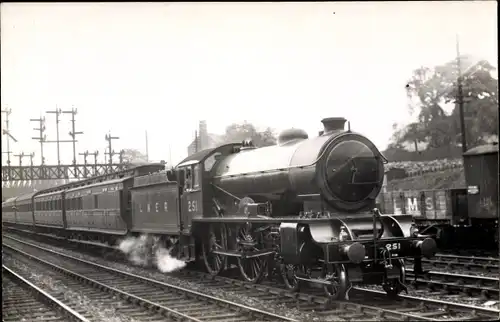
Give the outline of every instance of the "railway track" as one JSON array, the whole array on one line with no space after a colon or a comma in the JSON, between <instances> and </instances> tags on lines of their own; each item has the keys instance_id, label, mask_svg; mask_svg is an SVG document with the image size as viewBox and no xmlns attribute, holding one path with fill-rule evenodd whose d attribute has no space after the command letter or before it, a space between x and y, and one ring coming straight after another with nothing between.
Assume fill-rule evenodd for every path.
<instances>
[{"instance_id":1,"label":"railway track","mask_svg":"<svg viewBox=\"0 0 500 322\"><path fill-rule=\"evenodd\" d=\"M493 299L498 299L499 295L499 278L473 275L458 274L436 271L430 271L423 277L416 278L412 269L407 268L406 272L408 281L417 289L426 288L433 291L438 290L443 291L444 294L462 294L470 296L480 296L486 299L495 298Z\"/></svg>"},{"instance_id":2,"label":"railway track","mask_svg":"<svg viewBox=\"0 0 500 322\"><path fill-rule=\"evenodd\" d=\"M422 262L425 267L433 270L458 271L461 273L467 273L498 276L500 270L499 265L500 261L499 258L489 257L463 256L447 254L436 254L434 258L430 259L423 259Z\"/></svg>"},{"instance_id":3,"label":"railway track","mask_svg":"<svg viewBox=\"0 0 500 322\"><path fill-rule=\"evenodd\" d=\"M42 264L48 268L54 270L85 284L106 292L111 293L134 304L139 309L147 308L149 314L142 312L133 312L134 319L150 321L154 317L160 322L166 317L170 320L209 321L295 321L286 317L259 310L246 306L209 296L173 285L168 284L118 270L57 252L32 244L4 236L3 248L10 252L22 255ZM5 240L9 240L7 245Z\"/></svg>"},{"instance_id":4,"label":"railway track","mask_svg":"<svg viewBox=\"0 0 500 322\"><path fill-rule=\"evenodd\" d=\"M24 278L9 267L2 265L2 321L74 321L89 322L87 319L48 293Z\"/></svg>"},{"instance_id":5,"label":"railway track","mask_svg":"<svg viewBox=\"0 0 500 322\"><path fill-rule=\"evenodd\" d=\"M357 320L384 319L382 320L418 320L431 321L450 320L473 321L498 320L500 311L491 309L445 301L405 295L401 295L396 299L389 299L385 292L354 286L349 295L349 301L336 301L331 304L334 309L315 312L320 316L337 315L340 310L348 310L352 313L344 316L350 319ZM258 292L264 291L279 297L279 302L295 304L289 299L299 299L311 303L300 310L318 309L314 304L327 305L328 301L323 295L323 291L309 288L304 289L299 293L287 292L280 283L265 281L261 284L251 284L225 276L216 276L215 278L208 274L197 271L183 270L177 273L187 276L191 276L191 280L213 287L223 287L223 285L231 285L232 289L249 289Z\"/></svg>"},{"instance_id":6,"label":"railway track","mask_svg":"<svg viewBox=\"0 0 500 322\"><path fill-rule=\"evenodd\" d=\"M321 291L309 290L298 293L290 292L277 283L266 282L262 284L252 284L232 278L219 276L215 277L197 271L183 270L173 275L179 275L183 279L197 283L206 288L218 288L231 293L242 293L273 303L279 303L286 309L298 308L303 312L311 312L311 315L320 320L327 320L332 317L350 320L371 320L375 319L396 320L424 320L431 321L451 319L460 320L496 320L499 314L497 310L449 302L402 295L398 300L388 300L385 293L375 290L356 288L350 293L351 297L349 302L340 301L332 303L327 307L328 302ZM162 274L156 274L154 278L161 278Z\"/></svg>"}]
</instances>

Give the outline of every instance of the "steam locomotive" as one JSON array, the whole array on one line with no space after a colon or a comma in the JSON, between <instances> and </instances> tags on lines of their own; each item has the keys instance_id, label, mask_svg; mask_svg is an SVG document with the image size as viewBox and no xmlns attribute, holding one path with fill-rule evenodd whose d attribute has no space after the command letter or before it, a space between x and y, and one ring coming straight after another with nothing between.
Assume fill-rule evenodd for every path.
<instances>
[{"instance_id":1,"label":"steam locomotive","mask_svg":"<svg viewBox=\"0 0 500 322\"><path fill-rule=\"evenodd\" d=\"M433 257L436 251L434 239L419 234L411 215L385 215L375 208L375 199L381 190L386 159L368 138L345 129L345 118L327 118L322 120L325 129L316 137L310 139L304 131L297 129L284 130L279 136L277 145L255 149L250 141L228 144L198 152L186 158L172 170L164 171L164 165L150 165L53 188L8 200L2 204L3 223L29 226L38 231L54 233L66 237L114 243L125 236L147 234L161 240L181 260L202 262L209 273L216 275L236 264L245 280L258 283L266 276L278 275L288 288L297 291L302 284L311 284L322 288L331 299L345 299L353 283L381 285L390 296L405 290L405 258L413 257L417 274L422 272L421 257Z\"/></svg>"}]
</instances>

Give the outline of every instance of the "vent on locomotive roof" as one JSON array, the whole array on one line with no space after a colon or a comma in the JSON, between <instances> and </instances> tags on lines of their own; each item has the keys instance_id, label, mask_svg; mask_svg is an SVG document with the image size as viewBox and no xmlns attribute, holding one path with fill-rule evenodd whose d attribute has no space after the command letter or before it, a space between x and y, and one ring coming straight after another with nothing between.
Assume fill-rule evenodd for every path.
<instances>
[{"instance_id":1,"label":"vent on locomotive roof","mask_svg":"<svg viewBox=\"0 0 500 322\"><path fill-rule=\"evenodd\" d=\"M292 129L287 129L282 131L278 136L278 144L281 145L286 143L292 141L299 139L308 139L308 135L304 130L300 129L290 128Z\"/></svg>"},{"instance_id":2,"label":"vent on locomotive roof","mask_svg":"<svg viewBox=\"0 0 500 322\"><path fill-rule=\"evenodd\" d=\"M340 131L344 130L345 124L347 121L345 118L341 117L331 117L329 118L325 118L320 122L322 122L324 127L324 131L322 132L327 133L333 131Z\"/></svg>"}]
</instances>

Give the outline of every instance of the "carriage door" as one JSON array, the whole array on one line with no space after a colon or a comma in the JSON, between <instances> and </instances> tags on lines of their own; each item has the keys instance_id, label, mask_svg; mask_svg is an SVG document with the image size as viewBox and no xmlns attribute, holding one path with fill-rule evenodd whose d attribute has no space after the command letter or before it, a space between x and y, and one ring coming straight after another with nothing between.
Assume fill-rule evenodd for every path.
<instances>
[{"instance_id":1,"label":"carriage door","mask_svg":"<svg viewBox=\"0 0 500 322\"><path fill-rule=\"evenodd\" d=\"M193 216L202 216L202 199L200 166L198 163L193 165L187 165L182 168L180 174L184 174L184 183L181 189L180 206L181 210L180 223L181 227L180 228L182 234L190 234L191 228L191 223Z\"/></svg>"}]
</instances>

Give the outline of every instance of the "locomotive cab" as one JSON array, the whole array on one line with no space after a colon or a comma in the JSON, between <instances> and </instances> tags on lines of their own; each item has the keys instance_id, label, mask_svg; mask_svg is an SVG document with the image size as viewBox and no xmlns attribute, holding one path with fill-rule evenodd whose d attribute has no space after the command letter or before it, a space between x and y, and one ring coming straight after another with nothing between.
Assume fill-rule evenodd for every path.
<instances>
[{"instance_id":1,"label":"locomotive cab","mask_svg":"<svg viewBox=\"0 0 500 322\"><path fill-rule=\"evenodd\" d=\"M233 143L214 148L200 151L186 158L177 165L174 170L178 181L180 198L181 220L183 228L182 232L186 234L191 233L192 226L191 223L193 218L210 217L216 217L222 215L216 211L222 210L217 205L213 198L213 188L211 185L212 172L215 166L223 157L241 150L242 144L238 143Z\"/></svg>"}]
</instances>

